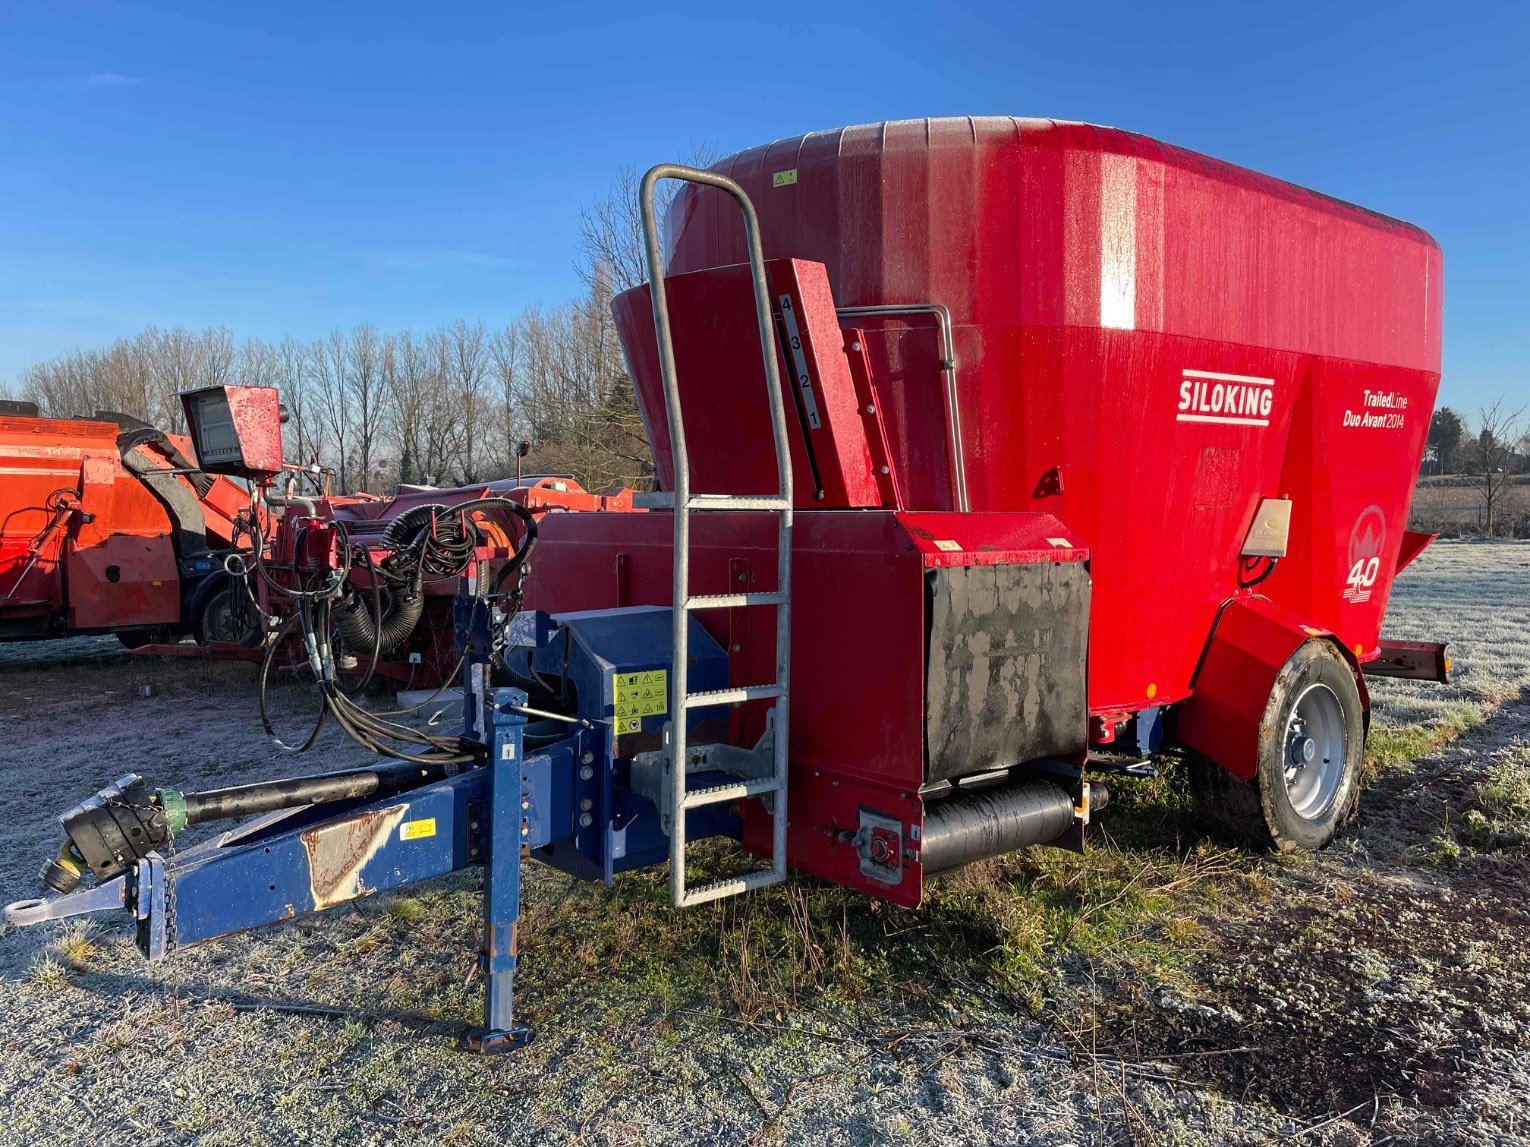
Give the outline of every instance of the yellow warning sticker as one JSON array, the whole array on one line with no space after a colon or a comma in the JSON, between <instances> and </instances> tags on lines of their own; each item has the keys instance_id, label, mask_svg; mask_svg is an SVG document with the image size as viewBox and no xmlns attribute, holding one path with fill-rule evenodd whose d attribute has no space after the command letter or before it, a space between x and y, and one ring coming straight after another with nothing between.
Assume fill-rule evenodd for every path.
<instances>
[{"instance_id":1,"label":"yellow warning sticker","mask_svg":"<svg viewBox=\"0 0 1530 1147\"><path fill-rule=\"evenodd\" d=\"M403 823L400 827L400 839L406 841L435 837L437 830L435 818L426 818Z\"/></svg>"},{"instance_id":2,"label":"yellow warning sticker","mask_svg":"<svg viewBox=\"0 0 1530 1147\"><path fill-rule=\"evenodd\" d=\"M949 552L957 552L962 549L961 545L954 540L944 539L934 539L935 546L942 551Z\"/></svg>"},{"instance_id":3,"label":"yellow warning sticker","mask_svg":"<svg viewBox=\"0 0 1530 1147\"><path fill-rule=\"evenodd\" d=\"M614 675L613 697L618 731L638 731L641 718L664 714L667 710L667 669L634 672L619 672Z\"/></svg>"},{"instance_id":4,"label":"yellow warning sticker","mask_svg":"<svg viewBox=\"0 0 1530 1147\"><path fill-rule=\"evenodd\" d=\"M773 172L773 187L778 188L786 186L795 185L798 181L798 170L795 168Z\"/></svg>"}]
</instances>

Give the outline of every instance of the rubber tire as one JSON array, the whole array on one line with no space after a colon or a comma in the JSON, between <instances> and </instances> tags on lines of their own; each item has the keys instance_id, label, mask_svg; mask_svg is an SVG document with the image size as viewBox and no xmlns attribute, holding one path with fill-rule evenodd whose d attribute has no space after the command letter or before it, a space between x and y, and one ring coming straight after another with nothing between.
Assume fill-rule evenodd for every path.
<instances>
[{"instance_id":1,"label":"rubber tire","mask_svg":"<svg viewBox=\"0 0 1530 1147\"><path fill-rule=\"evenodd\" d=\"M1297 649L1278 674L1261 722L1259 756L1254 779L1243 782L1210 760L1192 752L1188 754L1193 794L1201 820L1213 832L1257 847L1279 851L1318 850L1327 846L1357 806L1364 754L1365 720L1353 669L1329 641L1312 639ZM1293 705L1308 686L1321 683L1329 687L1339 700L1346 728L1345 758L1337 792L1326 813L1311 820L1297 813L1291 804L1284 780L1284 731Z\"/></svg>"},{"instance_id":2,"label":"rubber tire","mask_svg":"<svg viewBox=\"0 0 1530 1147\"><path fill-rule=\"evenodd\" d=\"M213 630L217 623L215 619L220 611L227 611L231 591L225 587L210 595L203 604L197 620L196 639L199 644L206 645L215 640L226 641L248 648L258 648L262 642L262 633L258 621L241 636L227 637L213 636Z\"/></svg>"}]
</instances>

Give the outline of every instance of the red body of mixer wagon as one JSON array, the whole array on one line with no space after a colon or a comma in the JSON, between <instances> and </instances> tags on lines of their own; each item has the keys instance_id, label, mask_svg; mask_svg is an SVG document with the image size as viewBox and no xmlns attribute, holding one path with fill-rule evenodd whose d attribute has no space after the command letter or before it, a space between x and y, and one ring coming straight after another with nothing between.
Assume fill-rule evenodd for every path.
<instances>
[{"instance_id":1,"label":"red body of mixer wagon","mask_svg":"<svg viewBox=\"0 0 1530 1147\"><path fill-rule=\"evenodd\" d=\"M1193 760L1204 801L1280 847L1321 847L1353 806L1368 709L1365 672L1441 676L1443 647L1383 644L1379 633L1394 575L1430 540L1404 529L1440 373L1441 252L1422 230L1309 191L1119 130L1044 120L981 118L899 122L814 134L743 152L714 167L745 189L758 211L788 411L794 476L789 859L794 866L901 902L916 903L936 857L920 854L921 827L936 801L1026 771L1059 772L1179 745ZM669 210L666 286L694 490L768 495L777 482L742 218L723 192L687 183ZM659 512L555 515L545 520L526 602L552 611L671 601L672 515ZM691 523L691 593L771 590L777 528L770 513L696 513ZM621 295L614 307L655 455L660 488L675 483L649 287ZM731 655L734 685L771 678L773 606L709 609L702 621ZM734 706L732 739L746 745L762 730L764 701ZM745 807L745 840L768 852L768 816ZM1078 785L1078 822L1088 820L1088 784Z\"/></svg>"}]
</instances>

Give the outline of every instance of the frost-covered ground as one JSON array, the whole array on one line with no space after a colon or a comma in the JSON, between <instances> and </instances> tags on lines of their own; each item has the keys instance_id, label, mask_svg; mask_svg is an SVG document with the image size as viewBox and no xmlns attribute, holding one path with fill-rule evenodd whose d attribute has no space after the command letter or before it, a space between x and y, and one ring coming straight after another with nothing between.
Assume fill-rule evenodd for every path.
<instances>
[{"instance_id":1,"label":"frost-covered ground","mask_svg":"<svg viewBox=\"0 0 1530 1147\"><path fill-rule=\"evenodd\" d=\"M1461 702L1480 710L1492 709L1530 682L1530 542L1441 541L1431 547L1399 577L1389 606L1383 635L1394 640L1449 641L1453 668L1451 686L1380 679L1370 684L1374 721L1391 727L1415 725L1439 719Z\"/></svg>"},{"instance_id":2,"label":"frost-covered ground","mask_svg":"<svg viewBox=\"0 0 1530 1147\"><path fill-rule=\"evenodd\" d=\"M1387 682L1374 685L1379 728L1403 732L1469 710L1484 721L1459 740L1381 772L1358 820L1322 858L1256 857L1197 840L1173 811L1145 817L1126 789L1109 839L1086 858L1040 849L949 882L920 913L893 911L807 880L720 908L669 913L660 879L631 876L608 892L535 868L528 876L520 1002L540 1038L518 1056L484 1061L454 1051L455 1037L477 1017L475 873L193 949L152 967L139 962L126 924L0 932L0 1143L263 1143L267 1142L630 1143L1255 1143L1293 1136L1298 1143L1530 1142L1530 1016L1521 997L1530 972L1530 923L1518 783L1530 793L1530 702L1506 700L1530 680L1530 545L1438 544L1398 581L1389 636L1451 641L1459 678L1452 693ZM262 737L245 667L138 661L98 641L65 666L0 649L0 901L31 895L61 808L131 768L168 785L214 785L361 759L338 739L317 759L282 756Z\"/></svg>"}]
</instances>

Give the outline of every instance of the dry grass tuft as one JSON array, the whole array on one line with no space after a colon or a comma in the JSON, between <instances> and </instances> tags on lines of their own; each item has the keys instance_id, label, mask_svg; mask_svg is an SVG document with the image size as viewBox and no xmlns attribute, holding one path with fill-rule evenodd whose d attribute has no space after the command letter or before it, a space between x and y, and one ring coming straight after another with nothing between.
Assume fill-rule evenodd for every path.
<instances>
[{"instance_id":1,"label":"dry grass tuft","mask_svg":"<svg viewBox=\"0 0 1530 1147\"><path fill-rule=\"evenodd\" d=\"M1366 780L1372 780L1386 771L1401 768L1420 758L1435 752L1483 723L1492 711L1486 704L1469 701L1457 701L1449 705L1436 717L1422 724L1401 726L1376 726L1371 729L1366 744Z\"/></svg>"},{"instance_id":2,"label":"dry grass tuft","mask_svg":"<svg viewBox=\"0 0 1530 1147\"><path fill-rule=\"evenodd\" d=\"M1486 778L1474 787L1475 807L1467 810L1461 818L1459 829L1461 839L1474 848L1484 851L1522 851L1530 848L1530 749L1521 748L1492 764Z\"/></svg>"},{"instance_id":3,"label":"dry grass tuft","mask_svg":"<svg viewBox=\"0 0 1530 1147\"><path fill-rule=\"evenodd\" d=\"M416 897L402 896L392 900L387 904L386 911L389 918L396 923L406 926L416 926L427 917L429 911L425 903Z\"/></svg>"},{"instance_id":4,"label":"dry grass tuft","mask_svg":"<svg viewBox=\"0 0 1530 1147\"><path fill-rule=\"evenodd\" d=\"M84 967L102 954L97 939L99 934L98 925L90 920L81 919L73 921L64 926L49 945L52 952L67 964L77 967Z\"/></svg>"},{"instance_id":5,"label":"dry grass tuft","mask_svg":"<svg viewBox=\"0 0 1530 1147\"><path fill-rule=\"evenodd\" d=\"M70 981L67 967L52 955L45 953L42 957L35 961L27 971L27 981L35 987L47 990L58 990L68 986Z\"/></svg>"},{"instance_id":6,"label":"dry grass tuft","mask_svg":"<svg viewBox=\"0 0 1530 1147\"><path fill-rule=\"evenodd\" d=\"M1475 787L1479 805L1486 814L1509 819L1530 819L1530 749L1521 749L1491 767L1488 779Z\"/></svg>"}]
</instances>

